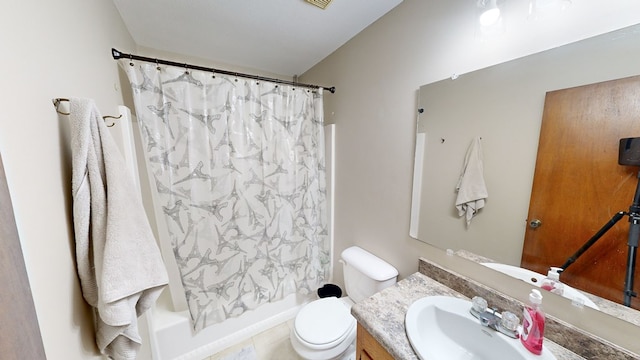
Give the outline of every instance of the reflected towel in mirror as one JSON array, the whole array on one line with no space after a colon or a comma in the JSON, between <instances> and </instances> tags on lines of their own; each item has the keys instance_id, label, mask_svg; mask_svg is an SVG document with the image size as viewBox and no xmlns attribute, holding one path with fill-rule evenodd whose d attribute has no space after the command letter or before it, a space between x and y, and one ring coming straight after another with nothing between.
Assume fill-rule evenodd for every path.
<instances>
[{"instance_id":1,"label":"reflected towel in mirror","mask_svg":"<svg viewBox=\"0 0 640 360\"><path fill-rule=\"evenodd\" d=\"M470 226L471 220L485 204L485 200L488 196L487 190L483 174L483 160L481 142L481 137L475 137L468 147L460 177L456 187L457 195L455 203L459 216L465 216L466 225Z\"/></svg>"}]
</instances>

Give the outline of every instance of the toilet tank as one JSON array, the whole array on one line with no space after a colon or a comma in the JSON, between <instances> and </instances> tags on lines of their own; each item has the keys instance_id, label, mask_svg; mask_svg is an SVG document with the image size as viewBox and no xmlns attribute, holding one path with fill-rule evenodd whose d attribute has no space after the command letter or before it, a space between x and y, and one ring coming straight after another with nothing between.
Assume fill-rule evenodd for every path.
<instances>
[{"instance_id":1,"label":"toilet tank","mask_svg":"<svg viewBox=\"0 0 640 360\"><path fill-rule=\"evenodd\" d=\"M397 269L388 263L363 249L357 246L353 246L344 250L341 255L344 266L343 270L344 276L344 281L347 295L356 303L396 283L398 273Z\"/></svg>"}]
</instances>

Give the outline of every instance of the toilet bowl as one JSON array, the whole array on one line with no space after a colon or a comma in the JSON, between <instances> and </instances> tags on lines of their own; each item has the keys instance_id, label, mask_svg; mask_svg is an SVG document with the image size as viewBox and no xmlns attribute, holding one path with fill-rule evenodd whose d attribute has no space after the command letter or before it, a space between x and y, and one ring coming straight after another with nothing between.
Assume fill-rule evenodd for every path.
<instances>
[{"instance_id":1,"label":"toilet bowl","mask_svg":"<svg viewBox=\"0 0 640 360\"><path fill-rule=\"evenodd\" d=\"M346 292L349 296L344 298L330 297L322 298L311 302L303 307L295 318L290 337L292 346L299 356L308 360L355 360L355 346L357 322L350 312L351 306L383 289L396 283L398 272L394 267L364 250L354 246L343 251L341 255L344 268L344 277Z\"/></svg>"}]
</instances>

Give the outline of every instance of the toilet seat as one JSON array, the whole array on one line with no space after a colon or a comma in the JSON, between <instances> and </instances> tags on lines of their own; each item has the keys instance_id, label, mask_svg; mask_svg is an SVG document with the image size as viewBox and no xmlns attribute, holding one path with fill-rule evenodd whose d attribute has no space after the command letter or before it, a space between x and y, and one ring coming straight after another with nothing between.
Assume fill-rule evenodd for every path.
<instances>
[{"instance_id":1,"label":"toilet seat","mask_svg":"<svg viewBox=\"0 0 640 360\"><path fill-rule=\"evenodd\" d=\"M337 298L333 297L329 297L314 301L306 305L298 314L294 323L294 334L299 341L309 348L315 350L322 350L334 347L345 341L354 330L356 326L356 321L351 314L346 304Z\"/></svg>"}]
</instances>

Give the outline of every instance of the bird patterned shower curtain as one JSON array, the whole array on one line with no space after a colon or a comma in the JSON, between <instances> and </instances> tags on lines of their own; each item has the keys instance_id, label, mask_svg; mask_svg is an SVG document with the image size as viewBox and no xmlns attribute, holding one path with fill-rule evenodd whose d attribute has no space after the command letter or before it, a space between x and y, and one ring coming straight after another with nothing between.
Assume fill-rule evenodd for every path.
<instances>
[{"instance_id":1,"label":"bird patterned shower curtain","mask_svg":"<svg viewBox=\"0 0 640 360\"><path fill-rule=\"evenodd\" d=\"M153 175L176 261L178 265L193 326L196 331L295 292L311 293L329 279L330 247L327 223L322 89L315 90L194 70L126 59L118 62L131 83L137 117L147 160Z\"/></svg>"}]
</instances>

